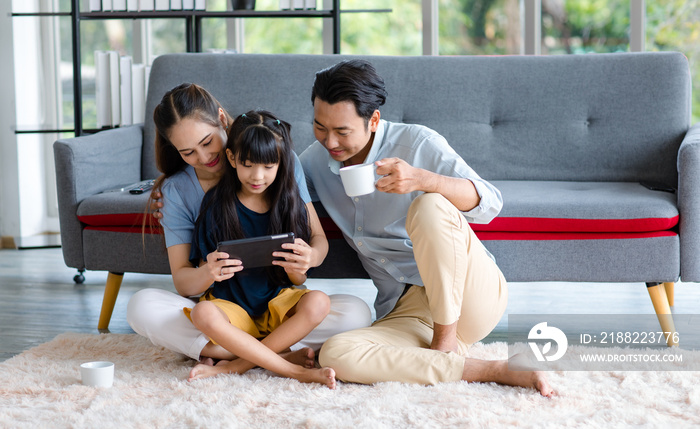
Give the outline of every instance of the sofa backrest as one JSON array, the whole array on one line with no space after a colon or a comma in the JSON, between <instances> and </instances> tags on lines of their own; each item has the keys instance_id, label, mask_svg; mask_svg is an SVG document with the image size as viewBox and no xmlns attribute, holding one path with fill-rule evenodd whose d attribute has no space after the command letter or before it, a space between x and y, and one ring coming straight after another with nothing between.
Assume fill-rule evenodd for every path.
<instances>
[{"instance_id":1,"label":"sofa backrest","mask_svg":"<svg viewBox=\"0 0 700 429\"><path fill-rule=\"evenodd\" d=\"M441 133L477 172L486 179L605 181L627 181L652 180L676 184L676 153L690 122L691 85L687 59L679 53L621 53L556 56L442 57L391 57L367 56L385 80L389 96L381 110L382 118L392 121L423 124ZM291 123L296 149L299 153L314 141L312 125L313 113L310 97L315 72L351 57L331 55L175 54L159 56L152 66L146 110L151 113L166 91L183 82L198 83L212 92L233 116L255 108L266 108ZM144 131L143 177L157 177L153 153L154 125L149 112Z\"/></svg>"}]
</instances>

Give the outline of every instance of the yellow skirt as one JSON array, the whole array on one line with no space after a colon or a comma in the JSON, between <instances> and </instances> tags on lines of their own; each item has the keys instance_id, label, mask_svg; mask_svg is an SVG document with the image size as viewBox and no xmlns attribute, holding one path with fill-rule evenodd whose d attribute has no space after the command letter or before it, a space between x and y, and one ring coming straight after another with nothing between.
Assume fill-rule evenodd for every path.
<instances>
[{"instance_id":1,"label":"yellow skirt","mask_svg":"<svg viewBox=\"0 0 700 429\"><path fill-rule=\"evenodd\" d=\"M290 287L281 290L268 304L268 310L260 316L253 318L239 305L227 300L216 298L208 290L198 301L211 301L226 314L231 324L244 331L256 338L261 339L265 337L282 324L286 319L287 314L309 290ZM191 308L184 307L183 310L187 317L191 320Z\"/></svg>"}]
</instances>

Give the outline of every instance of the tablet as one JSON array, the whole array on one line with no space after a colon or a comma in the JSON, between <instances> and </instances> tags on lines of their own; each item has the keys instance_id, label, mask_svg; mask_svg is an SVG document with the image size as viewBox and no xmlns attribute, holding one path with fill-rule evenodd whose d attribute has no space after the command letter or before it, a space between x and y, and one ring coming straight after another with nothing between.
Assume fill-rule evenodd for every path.
<instances>
[{"instance_id":1,"label":"tablet","mask_svg":"<svg viewBox=\"0 0 700 429\"><path fill-rule=\"evenodd\" d=\"M219 242L217 246L217 251L229 254L229 259L240 259L244 269L260 267L271 266L273 260L283 260L283 258L276 258L271 255L276 251L287 251L280 246L284 243L294 243L294 233L287 233L285 234L272 235Z\"/></svg>"}]
</instances>

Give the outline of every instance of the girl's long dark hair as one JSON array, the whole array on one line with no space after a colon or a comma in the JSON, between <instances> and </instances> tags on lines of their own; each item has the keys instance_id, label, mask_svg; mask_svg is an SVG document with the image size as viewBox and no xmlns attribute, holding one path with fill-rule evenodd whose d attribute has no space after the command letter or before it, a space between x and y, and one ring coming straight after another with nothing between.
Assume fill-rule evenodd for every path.
<instances>
[{"instance_id":1,"label":"girl's long dark hair","mask_svg":"<svg viewBox=\"0 0 700 429\"><path fill-rule=\"evenodd\" d=\"M230 128L226 148L233 153L237 164L251 163L256 164L279 164L276 178L264 193L270 208L269 234L278 234L291 232L308 243L311 235L308 214L301 198L295 178L295 161L289 123L276 118L272 113L262 110L247 112L237 117ZM208 191L203 201L199 217L203 216L216 203L221 209L211 214L216 228L214 235L217 241L247 238L241 227L236 208L237 196L242 186L235 169L228 164L222 177L218 184ZM281 267L269 267L268 274L276 284L289 284L288 276Z\"/></svg>"}]
</instances>

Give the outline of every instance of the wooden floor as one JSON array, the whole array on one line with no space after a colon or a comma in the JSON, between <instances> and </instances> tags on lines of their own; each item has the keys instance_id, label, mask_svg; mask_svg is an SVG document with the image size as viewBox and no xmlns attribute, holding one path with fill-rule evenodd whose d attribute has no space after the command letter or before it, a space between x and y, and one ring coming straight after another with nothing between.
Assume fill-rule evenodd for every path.
<instances>
[{"instance_id":1,"label":"wooden floor","mask_svg":"<svg viewBox=\"0 0 700 429\"><path fill-rule=\"evenodd\" d=\"M73 281L76 270L65 267L60 249L0 250L0 362L34 346L50 340L57 335L66 332L96 333L106 277L106 272L85 272L86 282L77 286ZM503 319L485 341L504 341L507 337L507 314L654 314L653 308L644 284L549 283L510 283L509 288L509 304ZM112 333L133 333L125 319L127 300L137 289L155 287L174 290L169 276L126 273L109 327ZM353 293L371 304L376 291L370 282L365 280L309 280L308 286L329 293ZM675 287L676 302L674 312L680 314L700 314L700 285L692 283L681 284Z\"/></svg>"}]
</instances>

